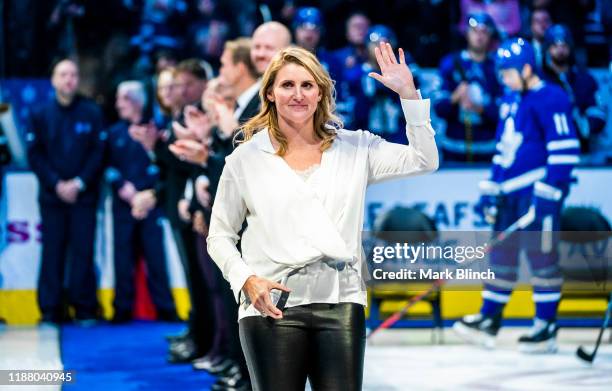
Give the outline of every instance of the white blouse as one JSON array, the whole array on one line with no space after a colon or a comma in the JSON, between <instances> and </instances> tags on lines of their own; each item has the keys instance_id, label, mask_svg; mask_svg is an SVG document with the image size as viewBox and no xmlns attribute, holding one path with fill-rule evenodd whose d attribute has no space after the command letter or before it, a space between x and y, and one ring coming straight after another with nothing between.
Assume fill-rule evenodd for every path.
<instances>
[{"instance_id":1,"label":"white blouse","mask_svg":"<svg viewBox=\"0 0 612 391\"><path fill-rule=\"evenodd\" d=\"M207 241L209 253L230 284L237 300L247 278L253 275L284 282L292 289L285 307L318 302L332 303L347 302L366 304L366 290L363 282L367 270L361 244L366 185L390 179L426 173L438 168L438 153L434 138L435 133L430 124L430 100L402 100L401 104L407 123L406 129L409 145L393 144L367 131L339 130L331 147L323 152L320 167L305 180L276 154L267 130L261 130L227 157L214 202ZM260 314L255 308L243 301L239 311L239 318ZM241 254L236 246L245 217L248 225L242 235Z\"/></svg>"}]
</instances>

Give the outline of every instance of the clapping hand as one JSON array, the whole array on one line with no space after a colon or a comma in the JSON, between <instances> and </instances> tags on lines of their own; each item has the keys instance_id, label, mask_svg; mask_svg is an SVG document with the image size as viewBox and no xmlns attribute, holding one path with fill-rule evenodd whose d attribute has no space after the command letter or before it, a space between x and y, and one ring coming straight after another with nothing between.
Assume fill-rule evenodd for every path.
<instances>
[{"instance_id":1,"label":"clapping hand","mask_svg":"<svg viewBox=\"0 0 612 391\"><path fill-rule=\"evenodd\" d=\"M207 161L209 154L207 146L200 142L194 140L184 139L180 139L175 142L169 146L169 150L182 161L186 161L195 164L203 164Z\"/></svg>"},{"instance_id":2,"label":"clapping hand","mask_svg":"<svg viewBox=\"0 0 612 391\"><path fill-rule=\"evenodd\" d=\"M419 99L415 86L412 73L406 63L403 49L400 48L398 52L399 58L399 64L396 58L390 43L381 42L379 46L375 48L375 56L382 74L371 72L367 75L380 82L388 88L399 94L402 99Z\"/></svg>"},{"instance_id":3,"label":"clapping hand","mask_svg":"<svg viewBox=\"0 0 612 391\"><path fill-rule=\"evenodd\" d=\"M172 125L176 139L183 139L204 141L208 139L212 126L206 114L202 112L194 106L189 105L185 107L184 112L185 126L175 121Z\"/></svg>"},{"instance_id":4,"label":"clapping hand","mask_svg":"<svg viewBox=\"0 0 612 391\"><path fill-rule=\"evenodd\" d=\"M219 128L226 136L231 137L236 129L239 127L238 121L234 118L234 114L232 111L222 99L218 99L214 104L214 109L216 116L216 121Z\"/></svg>"}]
</instances>

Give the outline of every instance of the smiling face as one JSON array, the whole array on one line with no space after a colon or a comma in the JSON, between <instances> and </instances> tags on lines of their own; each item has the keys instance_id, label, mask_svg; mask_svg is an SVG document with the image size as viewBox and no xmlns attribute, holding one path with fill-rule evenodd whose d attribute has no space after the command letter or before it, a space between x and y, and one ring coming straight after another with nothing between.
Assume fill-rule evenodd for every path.
<instances>
[{"instance_id":1,"label":"smiling face","mask_svg":"<svg viewBox=\"0 0 612 391\"><path fill-rule=\"evenodd\" d=\"M258 73L263 74L274 56L278 52L289 45L291 41L291 36L287 28L276 22L268 22L257 28L253 34L250 53L252 61Z\"/></svg>"},{"instance_id":2,"label":"smiling face","mask_svg":"<svg viewBox=\"0 0 612 391\"><path fill-rule=\"evenodd\" d=\"M278 72L271 89L267 94L268 99L275 105L278 114L279 120L287 123L298 124L306 124L313 121L313 117L321 99L321 92L312 74L309 73L305 67L292 63L287 63Z\"/></svg>"}]
</instances>

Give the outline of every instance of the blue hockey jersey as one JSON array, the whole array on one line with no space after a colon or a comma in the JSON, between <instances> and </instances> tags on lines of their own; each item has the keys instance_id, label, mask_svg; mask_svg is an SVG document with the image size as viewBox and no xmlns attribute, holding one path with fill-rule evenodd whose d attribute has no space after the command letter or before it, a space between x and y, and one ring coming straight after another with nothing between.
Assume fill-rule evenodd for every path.
<instances>
[{"instance_id":1,"label":"blue hockey jersey","mask_svg":"<svg viewBox=\"0 0 612 391\"><path fill-rule=\"evenodd\" d=\"M589 152L588 140L591 135L596 135L602 132L605 127L607 115L603 105L596 99L598 86L596 81L590 73L581 69L574 65L568 72L561 74L556 74L549 68L545 68L543 73L544 79L552 84L557 84L565 90L573 106L572 118L577 128L578 136L582 143L582 148L583 152Z\"/></svg>"},{"instance_id":2,"label":"blue hockey jersey","mask_svg":"<svg viewBox=\"0 0 612 391\"><path fill-rule=\"evenodd\" d=\"M457 161L488 161L495 152L495 129L498 118L499 99L503 92L497 77L493 55L489 55L484 62L472 61L466 49L458 53L449 54L441 61L439 69L442 83L440 90L435 93L433 101L435 111L440 118L445 120L447 125L445 134L439 140L441 148L445 154L445 159ZM482 114L465 110L458 105L451 103L451 95L462 81L469 84L469 94L473 102L483 108Z\"/></svg>"},{"instance_id":3,"label":"blue hockey jersey","mask_svg":"<svg viewBox=\"0 0 612 391\"><path fill-rule=\"evenodd\" d=\"M505 96L500 107L500 121L496 133L497 151L493 158L492 180L500 185L501 192L505 194L522 195L533 192L533 183L538 181L566 190L571 180L571 173L574 167L579 161L580 146L575 127L571 119L572 107L567 95L559 86L542 82L534 88L522 94L510 93Z\"/></svg>"}]
</instances>

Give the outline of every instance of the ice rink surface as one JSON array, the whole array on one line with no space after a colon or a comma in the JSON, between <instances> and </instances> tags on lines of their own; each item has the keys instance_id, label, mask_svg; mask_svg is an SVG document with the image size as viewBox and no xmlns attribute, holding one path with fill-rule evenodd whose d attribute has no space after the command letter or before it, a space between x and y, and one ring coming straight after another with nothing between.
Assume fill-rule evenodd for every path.
<instances>
[{"instance_id":1,"label":"ice rink surface","mask_svg":"<svg viewBox=\"0 0 612 391\"><path fill-rule=\"evenodd\" d=\"M593 365L586 365L575 356L577 346L583 344L590 352L597 335L598 329L561 329L559 333L559 353L550 355L528 355L518 352L517 344L518 337L526 332L527 328L505 328L499 332L497 349L487 350L463 344L450 329L444 329L444 345L432 345L431 340L432 330L388 330L377 334L369 341L366 351L364 390L372 391L411 390L425 391L442 390L473 391L486 390L509 391L612 390L612 345L608 343L609 331L604 334L604 340Z\"/></svg>"},{"instance_id":2,"label":"ice rink surface","mask_svg":"<svg viewBox=\"0 0 612 391\"><path fill-rule=\"evenodd\" d=\"M366 350L364 391L438 391L478 391L482 390L519 391L612 390L612 346L609 342L609 329L604 335L603 343L593 365L584 364L575 355L576 346L583 345L590 351L597 336L597 329L561 329L559 336L560 352L552 355L526 355L518 352L516 341L527 328L503 328L498 338L498 347L494 350L485 350L463 344L449 328L443 331L444 344L432 344L432 331L428 329L403 329L382 331L369 340ZM0 369L61 369L63 365L61 361L58 340L60 333L53 327L8 328L0 326ZM0 386L0 390L32 390L41 388L22 386L14 387ZM45 390L60 389L47 386Z\"/></svg>"}]
</instances>

